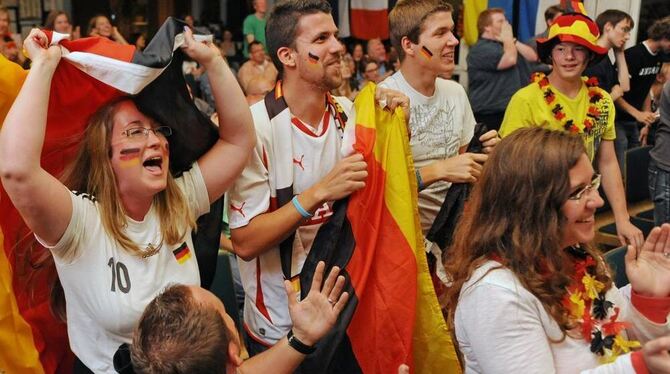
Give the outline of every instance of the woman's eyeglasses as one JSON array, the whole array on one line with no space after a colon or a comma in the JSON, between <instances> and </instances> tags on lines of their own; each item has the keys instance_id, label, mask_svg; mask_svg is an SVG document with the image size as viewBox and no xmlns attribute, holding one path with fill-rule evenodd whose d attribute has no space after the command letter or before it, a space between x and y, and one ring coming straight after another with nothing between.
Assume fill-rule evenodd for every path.
<instances>
[{"instance_id":1,"label":"woman's eyeglasses","mask_svg":"<svg viewBox=\"0 0 670 374\"><path fill-rule=\"evenodd\" d=\"M151 130L157 136L169 137L172 133L172 129L167 126L158 126L160 127L152 128L136 127L128 129L121 133L131 139L140 139L147 138Z\"/></svg>"},{"instance_id":2,"label":"woman's eyeglasses","mask_svg":"<svg viewBox=\"0 0 670 374\"><path fill-rule=\"evenodd\" d=\"M568 200L581 200L582 196L586 193L596 190L600 187L601 179L601 174L594 174L590 183L584 187L572 193L568 198Z\"/></svg>"}]
</instances>

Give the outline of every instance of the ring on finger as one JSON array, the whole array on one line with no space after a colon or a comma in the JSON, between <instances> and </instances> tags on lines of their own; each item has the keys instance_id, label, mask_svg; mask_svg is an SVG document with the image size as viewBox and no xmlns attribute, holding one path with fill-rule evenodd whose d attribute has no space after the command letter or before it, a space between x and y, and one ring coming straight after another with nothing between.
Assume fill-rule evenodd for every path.
<instances>
[{"instance_id":1,"label":"ring on finger","mask_svg":"<svg viewBox=\"0 0 670 374\"><path fill-rule=\"evenodd\" d=\"M332 305L334 305L336 302L330 298L329 297L327 301Z\"/></svg>"},{"instance_id":2,"label":"ring on finger","mask_svg":"<svg viewBox=\"0 0 670 374\"><path fill-rule=\"evenodd\" d=\"M670 252L663 252L664 257L669 258L670 258Z\"/></svg>"}]
</instances>

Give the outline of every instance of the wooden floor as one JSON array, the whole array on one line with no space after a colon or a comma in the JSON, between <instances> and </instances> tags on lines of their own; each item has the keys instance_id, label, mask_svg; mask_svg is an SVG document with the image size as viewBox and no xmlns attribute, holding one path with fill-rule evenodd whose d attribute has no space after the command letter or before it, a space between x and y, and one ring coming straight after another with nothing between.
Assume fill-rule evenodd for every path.
<instances>
[{"instance_id":1,"label":"wooden floor","mask_svg":"<svg viewBox=\"0 0 670 374\"><path fill-rule=\"evenodd\" d=\"M602 250L613 247L619 247L621 244L616 236L600 233L599 229L604 226L614 222L614 218L611 210L596 215L595 219L596 221L596 235L594 241ZM652 201L646 200L641 202L634 204L628 206L629 215L633 216L640 212L651 209L653 209Z\"/></svg>"}]
</instances>

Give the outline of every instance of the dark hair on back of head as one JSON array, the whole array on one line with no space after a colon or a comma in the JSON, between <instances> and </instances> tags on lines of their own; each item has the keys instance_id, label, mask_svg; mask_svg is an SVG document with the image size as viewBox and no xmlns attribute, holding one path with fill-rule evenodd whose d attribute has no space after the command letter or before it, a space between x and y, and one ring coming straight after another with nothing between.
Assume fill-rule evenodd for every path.
<instances>
[{"instance_id":1,"label":"dark hair on back of head","mask_svg":"<svg viewBox=\"0 0 670 374\"><path fill-rule=\"evenodd\" d=\"M135 331L131 348L131 358L134 372L144 374L161 374L165 373L176 374L204 374L208 373L224 374L230 336L223 319L216 309L199 304L195 301L189 288L183 285L172 285L155 298L146 308Z\"/></svg>"},{"instance_id":2,"label":"dark hair on back of head","mask_svg":"<svg viewBox=\"0 0 670 374\"><path fill-rule=\"evenodd\" d=\"M555 18L557 14L562 13L560 14L565 13L565 10L559 5L552 5L547 8L544 13L545 22L547 22L554 19Z\"/></svg>"},{"instance_id":3,"label":"dark hair on back of head","mask_svg":"<svg viewBox=\"0 0 670 374\"><path fill-rule=\"evenodd\" d=\"M264 45L260 42L256 40L255 40L251 42L250 42L248 46L248 49L250 53L252 47L256 45L258 45L262 46Z\"/></svg>"},{"instance_id":4,"label":"dark hair on back of head","mask_svg":"<svg viewBox=\"0 0 670 374\"><path fill-rule=\"evenodd\" d=\"M277 4L272 11L267 21L266 28L266 43L268 52L281 77L283 73L283 66L277 55L277 51L283 47L288 47L293 48L295 44L296 31L299 20L303 16L318 13L331 13L331 7L327 1L323 0L286 0Z\"/></svg>"},{"instance_id":5,"label":"dark hair on back of head","mask_svg":"<svg viewBox=\"0 0 670 374\"><path fill-rule=\"evenodd\" d=\"M670 15L665 17L657 20L649 27L648 32L648 37L654 41L658 41L664 39L670 40Z\"/></svg>"}]
</instances>

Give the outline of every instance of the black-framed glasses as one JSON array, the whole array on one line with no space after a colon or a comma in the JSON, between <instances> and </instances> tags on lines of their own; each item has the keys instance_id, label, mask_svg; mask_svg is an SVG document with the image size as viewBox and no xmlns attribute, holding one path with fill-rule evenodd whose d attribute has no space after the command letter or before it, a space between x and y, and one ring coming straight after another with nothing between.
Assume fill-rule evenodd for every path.
<instances>
[{"instance_id":1,"label":"black-framed glasses","mask_svg":"<svg viewBox=\"0 0 670 374\"><path fill-rule=\"evenodd\" d=\"M590 183L584 187L572 193L568 198L568 200L572 200L577 201L581 199L585 193L596 190L600 187L601 179L601 174L595 173L592 178Z\"/></svg>"},{"instance_id":2,"label":"black-framed glasses","mask_svg":"<svg viewBox=\"0 0 670 374\"><path fill-rule=\"evenodd\" d=\"M146 138L148 137L150 131L153 131L156 136L169 137L172 133L172 129L167 126L161 126L154 128L134 127L121 132L129 138L134 140Z\"/></svg>"}]
</instances>

